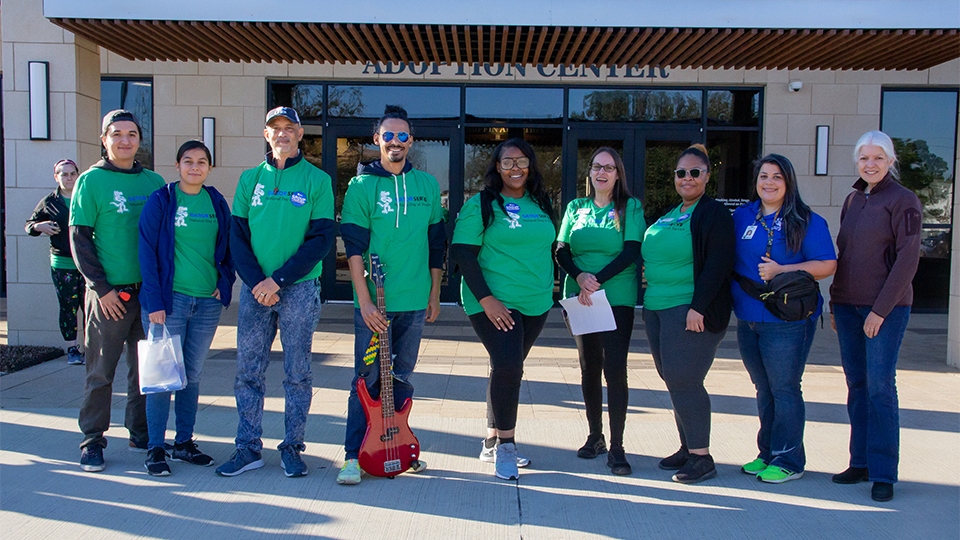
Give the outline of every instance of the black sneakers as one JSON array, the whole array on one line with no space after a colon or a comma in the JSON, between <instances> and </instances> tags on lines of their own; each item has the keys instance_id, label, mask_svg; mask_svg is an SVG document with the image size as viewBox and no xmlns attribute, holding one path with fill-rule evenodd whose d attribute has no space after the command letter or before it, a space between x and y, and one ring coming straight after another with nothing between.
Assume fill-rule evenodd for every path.
<instances>
[{"instance_id":1,"label":"black sneakers","mask_svg":"<svg viewBox=\"0 0 960 540\"><path fill-rule=\"evenodd\" d=\"M842 472L832 476L832 482L840 484L854 484L868 480L868 468L849 467L849 468Z\"/></svg>"},{"instance_id":2,"label":"black sneakers","mask_svg":"<svg viewBox=\"0 0 960 540\"><path fill-rule=\"evenodd\" d=\"M166 451L161 447L148 449L148 456L145 461L144 465L149 475L154 476L168 476L171 474L171 470L165 459L167 455Z\"/></svg>"},{"instance_id":3,"label":"black sneakers","mask_svg":"<svg viewBox=\"0 0 960 540\"><path fill-rule=\"evenodd\" d=\"M893 483L881 482L877 482L874 482L871 492L872 499L879 502L886 502L892 500L894 494Z\"/></svg>"},{"instance_id":4,"label":"black sneakers","mask_svg":"<svg viewBox=\"0 0 960 540\"><path fill-rule=\"evenodd\" d=\"M685 446L681 446L677 452L661 460L658 465L662 470L678 470L686 464L689 453Z\"/></svg>"},{"instance_id":5,"label":"black sneakers","mask_svg":"<svg viewBox=\"0 0 960 540\"><path fill-rule=\"evenodd\" d=\"M587 439L586 443L578 450L577 455L580 458L587 459L591 459L595 458L599 455L607 452L604 436L601 432L600 434L590 434Z\"/></svg>"},{"instance_id":6,"label":"black sneakers","mask_svg":"<svg viewBox=\"0 0 960 540\"><path fill-rule=\"evenodd\" d=\"M713 458L709 454L705 455L689 454L686 462L672 478L674 481L685 484L689 484L698 483L716 476L717 474Z\"/></svg>"},{"instance_id":7,"label":"black sneakers","mask_svg":"<svg viewBox=\"0 0 960 540\"><path fill-rule=\"evenodd\" d=\"M171 457L172 461L182 462L200 466L210 466L214 463L214 459L210 456L200 452L194 440L189 440L187 442L176 444L173 449Z\"/></svg>"},{"instance_id":8,"label":"black sneakers","mask_svg":"<svg viewBox=\"0 0 960 540\"><path fill-rule=\"evenodd\" d=\"M103 454L103 447L96 445L83 447L80 462L81 469L87 472L99 472L104 470L105 464Z\"/></svg>"},{"instance_id":9,"label":"black sneakers","mask_svg":"<svg viewBox=\"0 0 960 540\"><path fill-rule=\"evenodd\" d=\"M611 472L616 475L629 475L632 473L632 469L625 457L625 452L622 446L611 446L607 458L607 466L611 468Z\"/></svg>"}]
</instances>

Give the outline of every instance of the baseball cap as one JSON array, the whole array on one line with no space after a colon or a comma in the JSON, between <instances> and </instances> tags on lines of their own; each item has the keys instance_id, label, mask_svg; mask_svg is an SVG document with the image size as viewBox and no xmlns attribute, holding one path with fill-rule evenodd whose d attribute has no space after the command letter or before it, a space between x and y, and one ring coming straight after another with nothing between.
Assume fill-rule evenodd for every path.
<instances>
[{"instance_id":1,"label":"baseball cap","mask_svg":"<svg viewBox=\"0 0 960 540\"><path fill-rule=\"evenodd\" d=\"M265 125L269 124L271 120L278 117L282 117L286 118L295 124L301 124L297 111L289 107L284 107L277 107L269 111L266 116Z\"/></svg>"},{"instance_id":2,"label":"baseball cap","mask_svg":"<svg viewBox=\"0 0 960 540\"><path fill-rule=\"evenodd\" d=\"M101 134L104 135L106 134L110 125L118 121L130 121L134 123L138 129L138 133L142 136L142 129L140 124L135 115L130 111L122 109L118 109L109 112L103 117Z\"/></svg>"}]
</instances>

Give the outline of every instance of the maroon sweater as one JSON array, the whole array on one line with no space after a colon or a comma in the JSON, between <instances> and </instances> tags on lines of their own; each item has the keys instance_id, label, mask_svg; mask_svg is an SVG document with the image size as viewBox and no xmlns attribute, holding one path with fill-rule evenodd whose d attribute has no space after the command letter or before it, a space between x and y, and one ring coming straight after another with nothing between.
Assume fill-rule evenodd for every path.
<instances>
[{"instance_id":1,"label":"maroon sweater","mask_svg":"<svg viewBox=\"0 0 960 540\"><path fill-rule=\"evenodd\" d=\"M838 267L830 290L832 303L871 307L872 311L885 318L895 306L912 306L913 293L912 280L918 267L922 224L921 203L915 194L895 181L889 173L868 193L863 192L868 184L860 178L853 186L855 190L845 199L837 241L838 249Z\"/></svg>"}]
</instances>

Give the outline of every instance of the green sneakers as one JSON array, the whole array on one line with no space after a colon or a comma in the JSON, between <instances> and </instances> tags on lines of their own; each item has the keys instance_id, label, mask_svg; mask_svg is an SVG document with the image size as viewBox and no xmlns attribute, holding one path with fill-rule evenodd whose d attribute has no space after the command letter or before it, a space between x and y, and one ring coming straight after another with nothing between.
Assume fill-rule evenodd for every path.
<instances>
[{"instance_id":1,"label":"green sneakers","mask_svg":"<svg viewBox=\"0 0 960 540\"><path fill-rule=\"evenodd\" d=\"M756 475L761 472L765 470L769 465L760 458L758 458L746 464L741 467L741 472L752 475Z\"/></svg>"},{"instance_id":2,"label":"green sneakers","mask_svg":"<svg viewBox=\"0 0 960 540\"><path fill-rule=\"evenodd\" d=\"M772 465L757 474L758 479L763 482L768 483L778 484L801 478L803 476L803 472L794 472Z\"/></svg>"},{"instance_id":3,"label":"green sneakers","mask_svg":"<svg viewBox=\"0 0 960 540\"><path fill-rule=\"evenodd\" d=\"M361 481L361 471L357 459L349 459L351 460L346 460L339 473L336 480L339 485L358 485Z\"/></svg>"}]
</instances>

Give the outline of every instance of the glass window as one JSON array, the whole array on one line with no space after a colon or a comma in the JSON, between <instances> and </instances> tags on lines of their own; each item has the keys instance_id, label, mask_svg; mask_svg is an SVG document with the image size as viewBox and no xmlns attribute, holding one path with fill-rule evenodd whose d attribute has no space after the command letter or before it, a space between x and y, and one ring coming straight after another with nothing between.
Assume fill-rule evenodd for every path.
<instances>
[{"instance_id":1,"label":"glass window","mask_svg":"<svg viewBox=\"0 0 960 540\"><path fill-rule=\"evenodd\" d=\"M268 109L272 109L278 106L285 106L294 108L298 113L302 121L317 120L322 119L323 109L323 84L297 83L281 83L275 82L271 84L270 101Z\"/></svg>"},{"instance_id":2,"label":"glass window","mask_svg":"<svg viewBox=\"0 0 960 540\"><path fill-rule=\"evenodd\" d=\"M957 123L958 91L883 91L881 126L883 131L893 139L898 157L902 184L916 192L924 208L924 224L951 225L953 192L955 175L954 166Z\"/></svg>"},{"instance_id":3,"label":"glass window","mask_svg":"<svg viewBox=\"0 0 960 540\"><path fill-rule=\"evenodd\" d=\"M644 122L701 123L702 91L644 90L615 90L571 89L569 93L569 118L573 121Z\"/></svg>"},{"instance_id":4,"label":"glass window","mask_svg":"<svg viewBox=\"0 0 960 540\"><path fill-rule=\"evenodd\" d=\"M101 118L111 111L118 109L125 109L130 111L138 118L142 131L142 139L136 158L144 168L153 170L154 166L153 143L153 109L152 80L140 78L102 78L101 83Z\"/></svg>"},{"instance_id":5,"label":"glass window","mask_svg":"<svg viewBox=\"0 0 960 540\"><path fill-rule=\"evenodd\" d=\"M716 131L708 131L706 144L711 163L711 177L708 185L707 194L725 204L729 209L733 210L749 200L754 189L753 178L753 161L760 157L759 133L755 131ZM711 191L710 184L714 184L716 192Z\"/></svg>"},{"instance_id":6,"label":"glass window","mask_svg":"<svg viewBox=\"0 0 960 540\"><path fill-rule=\"evenodd\" d=\"M468 122L485 121L497 121L561 122L563 113L563 90L559 88L489 88L467 87L466 92L466 114Z\"/></svg>"},{"instance_id":7,"label":"glass window","mask_svg":"<svg viewBox=\"0 0 960 540\"><path fill-rule=\"evenodd\" d=\"M751 127L759 125L760 90L716 90L707 91L707 107L708 125L715 126L747 126Z\"/></svg>"},{"instance_id":8,"label":"glass window","mask_svg":"<svg viewBox=\"0 0 960 540\"><path fill-rule=\"evenodd\" d=\"M368 118L378 118L382 116L385 105L401 105L407 111L409 118L429 119L452 118L460 118L460 87L408 86L364 86L354 85L348 86L330 85L328 96L328 114L333 117Z\"/></svg>"}]
</instances>

